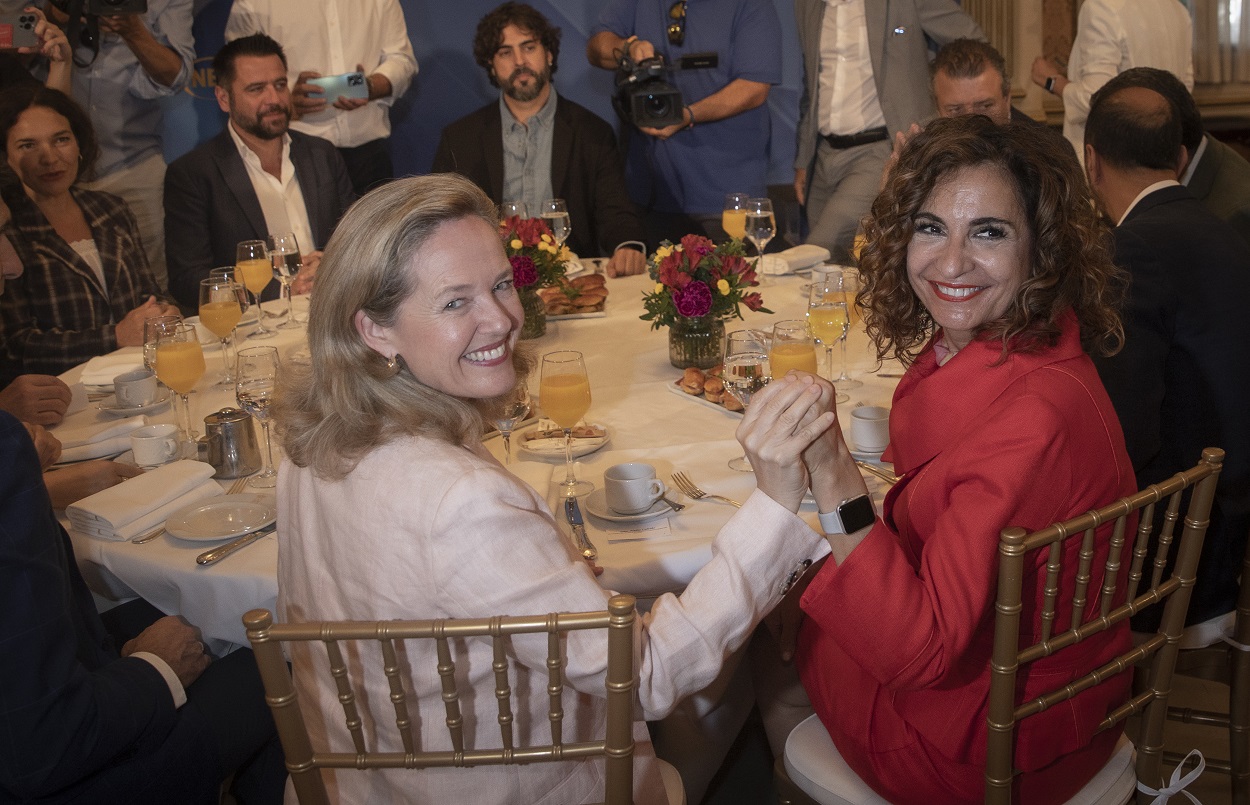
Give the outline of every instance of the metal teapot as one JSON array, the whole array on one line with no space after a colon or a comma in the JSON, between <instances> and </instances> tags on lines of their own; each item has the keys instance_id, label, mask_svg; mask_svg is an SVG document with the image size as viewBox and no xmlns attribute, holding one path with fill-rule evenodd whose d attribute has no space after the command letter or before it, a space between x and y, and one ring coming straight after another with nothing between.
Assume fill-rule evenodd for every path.
<instances>
[{"instance_id":1,"label":"metal teapot","mask_svg":"<svg viewBox=\"0 0 1250 805\"><path fill-rule=\"evenodd\" d=\"M206 435L198 441L200 459L212 465L216 471L213 477L221 479L232 479L252 474L260 468L260 451L251 416L240 409L228 407L204 417Z\"/></svg>"}]
</instances>

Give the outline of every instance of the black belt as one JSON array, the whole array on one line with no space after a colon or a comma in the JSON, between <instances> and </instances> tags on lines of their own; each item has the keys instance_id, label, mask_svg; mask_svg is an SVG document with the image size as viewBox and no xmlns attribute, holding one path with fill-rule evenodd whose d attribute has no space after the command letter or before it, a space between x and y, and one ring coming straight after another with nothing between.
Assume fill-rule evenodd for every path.
<instances>
[{"instance_id":1,"label":"black belt","mask_svg":"<svg viewBox=\"0 0 1250 805\"><path fill-rule=\"evenodd\" d=\"M887 127L883 126L866 130L850 135L822 135L830 147L841 150L882 141L888 139L889 134Z\"/></svg>"}]
</instances>

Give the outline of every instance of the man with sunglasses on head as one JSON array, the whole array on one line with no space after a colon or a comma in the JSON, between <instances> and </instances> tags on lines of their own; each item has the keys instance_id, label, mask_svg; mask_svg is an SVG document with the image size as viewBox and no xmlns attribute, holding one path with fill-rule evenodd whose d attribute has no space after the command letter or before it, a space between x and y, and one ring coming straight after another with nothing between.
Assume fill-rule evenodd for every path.
<instances>
[{"instance_id":1,"label":"man with sunglasses on head","mask_svg":"<svg viewBox=\"0 0 1250 805\"><path fill-rule=\"evenodd\" d=\"M726 194L743 191L755 197L766 197L770 128L766 102L771 86L782 81L781 29L772 0L612 0L604 8L588 42L587 53L591 65L615 71L625 56L635 64L659 55L667 65L682 67L665 78L680 90L684 106L681 122L662 128L626 128L626 178L631 198L645 211L649 243L664 238L675 241L686 233L703 233L718 239L726 237L719 224Z\"/></svg>"}]
</instances>

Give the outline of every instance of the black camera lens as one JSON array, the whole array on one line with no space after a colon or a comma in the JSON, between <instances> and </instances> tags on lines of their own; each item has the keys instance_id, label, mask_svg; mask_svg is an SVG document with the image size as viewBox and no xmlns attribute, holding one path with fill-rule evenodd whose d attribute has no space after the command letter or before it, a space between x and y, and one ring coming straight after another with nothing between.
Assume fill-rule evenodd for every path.
<instances>
[{"instance_id":1,"label":"black camera lens","mask_svg":"<svg viewBox=\"0 0 1250 805\"><path fill-rule=\"evenodd\" d=\"M644 100L644 106L647 113L656 118L664 118L670 115L672 111L672 99L671 95L662 95L648 94Z\"/></svg>"}]
</instances>

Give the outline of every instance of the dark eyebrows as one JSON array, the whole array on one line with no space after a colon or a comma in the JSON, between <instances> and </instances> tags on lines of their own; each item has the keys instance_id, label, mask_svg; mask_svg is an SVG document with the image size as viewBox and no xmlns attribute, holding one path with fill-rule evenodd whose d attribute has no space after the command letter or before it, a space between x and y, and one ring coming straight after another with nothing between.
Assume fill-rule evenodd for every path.
<instances>
[{"instance_id":1,"label":"dark eyebrows","mask_svg":"<svg viewBox=\"0 0 1250 805\"><path fill-rule=\"evenodd\" d=\"M970 227L983 226L989 224L1001 225L1014 229L1015 225L1010 220L991 216L984 217L975 219L970 222Z\"/></svg>"}]
</instances>

